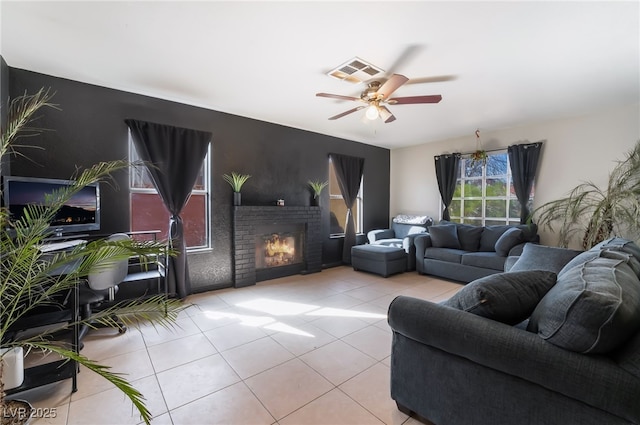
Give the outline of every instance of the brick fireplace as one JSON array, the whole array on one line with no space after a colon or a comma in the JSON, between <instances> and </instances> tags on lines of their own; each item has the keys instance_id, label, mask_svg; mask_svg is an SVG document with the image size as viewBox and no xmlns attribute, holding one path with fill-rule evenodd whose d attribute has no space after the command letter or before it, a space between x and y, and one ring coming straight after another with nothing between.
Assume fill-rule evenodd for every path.
<instances>
[{"instance_id":1,"label":"brick fireplace","mask_svg":"<svg viewBox=\"0 0 640 425\"><path fill-rule=\"evenodd\" d=\"M234 287L242 287L252 285L256 282L294 274L320 272L322 265L322 242L320 232L321 227L319 207L292 206L235 206L233 211Z\"/></svg>"}]
</instances>

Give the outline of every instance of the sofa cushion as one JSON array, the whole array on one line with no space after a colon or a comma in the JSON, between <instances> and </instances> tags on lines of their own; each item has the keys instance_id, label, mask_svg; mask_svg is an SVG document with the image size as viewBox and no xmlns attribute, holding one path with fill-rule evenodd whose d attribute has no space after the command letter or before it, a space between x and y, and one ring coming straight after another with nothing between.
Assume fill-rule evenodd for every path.
<instances>
[{"instance_id":1,"label":"sofa cushion","mask_svg":"<svg viewBox=\"0 0 640 425\"><path fill-rule=\"evenodd\" d=\"M441 304L469 312L480 316L512 325L518 324L530 316L538 303L556 282L556 274L548 271L524 271L520 272L499 273L476 280L468 284L448 300Z\"/></svg>"},{"instance_id":2,"label":"sofa cushion","mask_svg":"<svg viewBox=\"0 0 640 425\"><path fill-rule=\"evenodd\" d=\"M596 250L619 251L626 253L633 257L629 260L629 264L632 268L638 277L640 277L640 247L632 241L624 238L615 237L606 240L594 246L591 250Z\"/></svg>"},{"instance_id":3,"label":"sofa cushion","mask_svg":"<svg viewBox=\"0 0 640 425\"><path fill-rule=\"evenodd\" d=\"M425 249L424 258L432 259L454 263L460 264L462 256L467 253L465 251L456 249L442 248L438 248L430 247Z\"/></svg>"},{"instance_id":4,"label":"sofa cushion","mask_svg":"<svg viewBox=\"0 0 640 425\"><path fill-rule=\"evenodd\" d=\"M456 226L455 224L446 224L442 225L437 225L428 227L428 232L431 237L432 246L438 248L445 248L460 249L461 247L458 238Z\"/></svg>"},{"instance_id":5,"label":"sofa cushion","mask_svg":"<svg viewBox=\"0 0 640 425\"><path fill-rule=\"evenodd\" d=\"M577 255L564 265L558 273L558 277L562 276L568 271L578 266L583 264L588 261L592 260L601 256L601 251L595 251L589 250L591 251L585 251Z\"/></svg>"},{"instance_id":6,"label":"sofa cushion","mask_svg":"<svg viewBox=\"0 0 640 425\"><path fill-rule=\"evenodd\" d=\"M491 252L470 252L463 255L461 259L461 264L471 266L488 269L493 269L501 272L504 271L504 266L506 258L499 256L495 253Z\"/></svg>"},{"instance_id":7,"label":"sofa cushion","mask_svg":"<svg viewBox=\"0 0 640 425\"><path fill-rule=\"evenodd\" d=\"M457 224L457 230L458 238L462 249L468 251L478 251L480 240L483 230L483 226L477 226L466 224Z\"/></svg>"},{"instance_id":8,"label":"sofa cushion","mask_svg":"<svg viewBox=\"0 0 640 425\"><path fill-rule=\"evenodd\" d=\"M536 332L547 341L568 350L584 353L606 353L618 347L640 329L640 281L625 260L599 257L589 260L572 268L559 277L557 283L540 302L534 311L529 322L528 330Z\"/></svg>"},{"instance_id":9,"label":"sofa cushion","mask_svg":"<svg viewBox=\"0 0 640 425\"><path fill-rule=\"evenodd\" d=\"M511 249L523 241L523 231L516 227L512 227L504 232L495 243L495 251L499 256L506 257Z\"/></svg>"},{"instance_id":10,"label":"sofa cushion","mask_svg":"<svg viewBox=\"0 0 640 425\"><path fill-rule=\"evenodd\" d=\"M526 243L522 254L510 270L511 272L529 270L547 270L558 274L566 264L581 252L562 248L558 248L530 243Z\"/></svg>"},{"instance_id":11,"label":"sofa cushion","mask_svg":"<svg viewBox=\"0 0 640 425\"><path fill-rule=\"evenodd\" d=\"M559 278L575 267L597 258L607 258L621 260L628 264L637 276L640 268L640 263L636 260L634 256L625 252L616 250L602 249L593 248L588 251L583 252L575 257L564 266L558 274Z\"/></svg>"},{"instance_id":12,"label":"sofa cushion","mask_svg":"<svg viewBox=\"0 0 640 425\"><path fill-rule=\"evenodd\" d=\"M351 252L352 258L355 257L362 259L378 261L388 261L406 258L406 252L401 248L393 247L375 244L367 244L363 245L356 245L352 247Z\"/></svg>"},{"instance_id":13,"label":"sofa cushion","mask_svg":"<svg viewBox=\"0 0 640 425\"><path fill-rule=\"evenodd\" d=\"M482 233L480 241L479 251L488 252L495 251L495 245L498 240L502 235L502 234L511 228L513 226L503 225L492 225L488 226L485 226Z\"/></svg>"},{"instance_id":14,"label":"sofa cushion","mask_svg":"<svg viewBox=\"0 0 640 425\"><path fill-rule=\"evenodd\" d=\"M391 239L381 239L374 242L374 244L388 246L400 248L403 248L403 239L393 238L389 238Z\"/></svg>"},{"instance_id":15,"label":"sofa cushion","mask_svg":"<svg viewBox=\"0 0 640 425\"><path fill-rule=\"evenodd\" d=\"M640 262L640 247L634 242L630 240L622 238L617 237L613 237L602 242L594 246L592 250L598 249L602 249L615 250L622 251L632 255Z\"/></svg>"},{"instance_id":16,"label":"sofa cushion","mask_svg":"<svg viewBox=\"0 0 640 425\"><path fill-rule=\"evenodd\" d=\"M613 357L618 365L622 368L636 377L640 379L640 332L636 332L636 334L628 341L621 346L613 353Z\"/></svg>"}]
</instances>

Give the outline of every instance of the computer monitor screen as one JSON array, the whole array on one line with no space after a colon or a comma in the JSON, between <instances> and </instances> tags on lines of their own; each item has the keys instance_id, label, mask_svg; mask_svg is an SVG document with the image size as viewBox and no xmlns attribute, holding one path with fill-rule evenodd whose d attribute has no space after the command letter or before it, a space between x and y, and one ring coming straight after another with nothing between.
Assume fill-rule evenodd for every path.
<instances>
[{"instance_id":1,"label":"computer monitor screen","mask_svg":"<svg viewBox=\"0 0 640 425\"><path fill-rule=\"evenodd\" d=\"M58 212L50 224L51 231L57 235L86 231L100 230L100 201L99 184L95 183L84 187L69 200ZM67 180L49 179L29 177L7 176L4 179L3 197L5 206L9 211L11 221L21 220L24 216L27 205L46 206L45 196L72 184L74 181Z\"/></svg>"}]
</instances>

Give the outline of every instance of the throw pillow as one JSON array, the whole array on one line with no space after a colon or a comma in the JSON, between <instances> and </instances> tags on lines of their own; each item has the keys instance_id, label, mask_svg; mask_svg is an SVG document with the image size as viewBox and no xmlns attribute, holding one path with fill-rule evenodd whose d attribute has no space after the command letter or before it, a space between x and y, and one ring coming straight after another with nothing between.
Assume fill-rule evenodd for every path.
<instances>
[{"instance_id":1,"label":"throw pillow","mask_svg":"<svg viewBox=\"0 0 640 425\"><path fill-rule=\"evenodd\" d=\"M530 243L526 243L522 254L510 270L511 272L529 270L547 270L558 274L566 264L581 252L562 248L552 247Z\"/></svg>"},{"instance_id":2,"label":"throw pillow","mask_svg":"<svg viewBox=\"0 0 640 425\"><path fill-rule=\"evenodd\" d=\"M458 238L460 242L461 248L466 251L470 251L474 252L478 251L480 240L483 230L483 226L477 226L466 224L458 224L457 226Z\"/></svg>"},{"instance_id":3,"label":"throw pillow","mask_svg":"<svg viewBox=\"0 0 640 425\"><path fill-rule=\"evenodd\" d=\"M527 330L537 333L548 342L568 350L583 353L606 353L618 347L640 329L640 281L624 260L598 257L574 267L559 278L556 284L543 298L533 312Z\"/></svg>"},{"instance_id":4,"label":"throw pillow","mask_svg":"<svg viewBox=\"0 0 640 425\"><path fill-rule=\"evenodd\" d=\"M442 225L430 226L427 230L431 237L432 246L440 248L447 248L460 249L461 247L458 239L457 232L455 224L448 224Z\"/></svg>"},{"instance_id":5,"label":"throw pillow","mask_svg":"<svg viewBox=\"0 0 640 425\"><path fill-rule=\"evenodd\" d=\"M479 251L486 252L493 252L495 249L495 245L498 240L502 235L506 231L511 228L511 226L505 225L492 225L490 226L485 226L482 233L480 241Z\"/></svg>"},{"instance_id":6,"label":"throw pillow","mask_svg":"<svg viewBox=\"0 0 640 425\"><path fill-rule=\"evenodd\" d=\"M529 317L539 302L556 282L556 274L548 271L524 271L520 272L501 273L488 276L474 281L468 284L448 300L441 304L462 310L484 317L512 325L519 323Z\"/></svg>"},{"instance_id":7,"label":"throw pillow","mask_svg":"<svg viewBox=\"0 0 640 425\"><path fill-rule=\"evenodd\" d=\"M510 250L517 245L523 241L523 232L520 228L513 227L504 232L499 238L496 242L495 246L495 250L498 255L502 257L508 256Z\"/></svg>"}]
</instances>

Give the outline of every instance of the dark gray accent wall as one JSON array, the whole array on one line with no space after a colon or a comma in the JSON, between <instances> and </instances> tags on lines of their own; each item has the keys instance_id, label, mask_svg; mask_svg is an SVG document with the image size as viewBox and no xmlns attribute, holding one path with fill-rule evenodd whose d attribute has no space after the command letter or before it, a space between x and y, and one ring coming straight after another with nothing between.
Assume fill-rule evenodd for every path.
<instances>
[{"instance_id":1,"label":"dark gray accent wall","mask_svg":"<svg viewBox=\"0 0 640 425\"><path fill-rule=\"evenodd\" d=\"M18 158L12 161L12 174L54 178L70 178L78 166L88 166L96 162L128 158L128 130L123 119L131 118L211 132L213 136L211 156L211 214L212 250L189 254L192 286L195 292L232 285L232 194L230 186L220 176L233 170L253 175L242 189L242 205L269 205L279 198L284 199L287 206L308 206L310 197L306 185L308 180L328 180L328 153L336 153L365 157L364 188L364 230L388 227L389 198L390 153L387 149L197 107L17 69L9 66L9 94L13 97L27 92L32 93L43 87L50 87L56 94L53 101L61 107L59 111L48 109L42 112L38 125L51 130L32 142L46 148L29 150L30 161ZM129 202L127 174L115 175L118 188L102 186L102 233L129 230ZM329 198L325 189L322 201L323 264L339 264L341 256L341 239L329 239Z\"/></svg>"}]
</instances>

